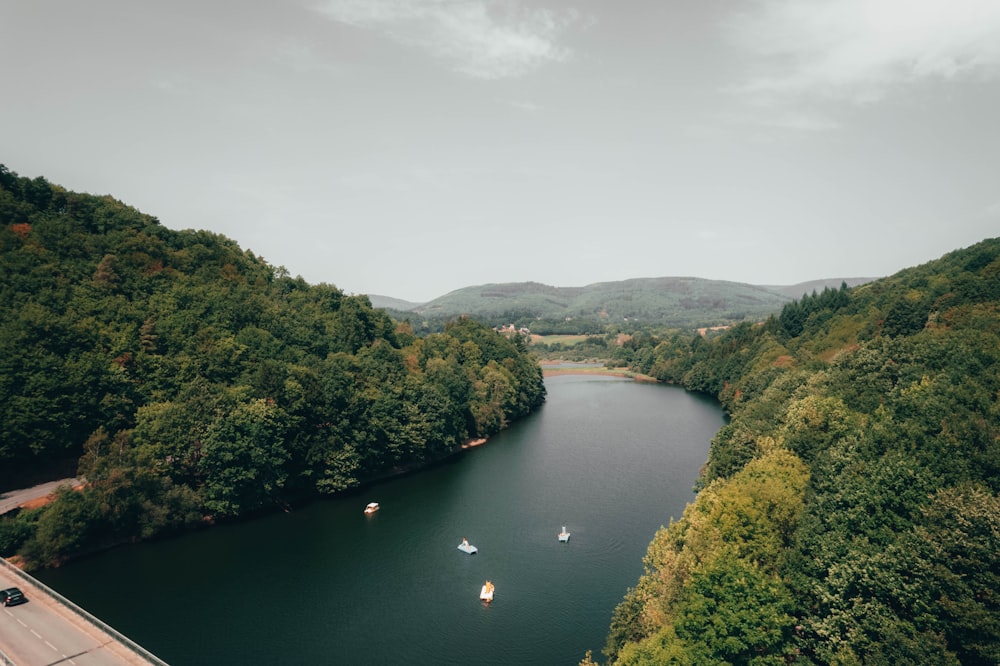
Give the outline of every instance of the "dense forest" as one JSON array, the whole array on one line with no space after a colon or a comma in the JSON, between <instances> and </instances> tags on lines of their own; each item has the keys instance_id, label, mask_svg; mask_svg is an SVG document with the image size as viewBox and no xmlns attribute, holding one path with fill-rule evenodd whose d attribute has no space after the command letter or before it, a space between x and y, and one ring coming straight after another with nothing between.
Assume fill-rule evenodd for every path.
<instances>
[{"instance_id":1,"label":"dense forest","mask_svg":"<svg viewBox=\"0 0 1000 666\"><path fill-rule=\"evenodd\" d=\"M683 334L634 336L620 351L635 370L719 397L732 420L714 437L696 498L680 518L658 532L647 550L644 573L613 614L605 656L611 664L1000 664L1000 239L992 239L864 286L811 293L759 324L742 323L720 335L706 337Z\"/></svg>"},{"instance_id":2,"label":"dense forest","mask_svg":"<svg viewBox=\"0 0 1000 666\"><path fill-rule=\"evenodd\" d=\"M540 369L520 338L508 338L468 319L453 320L442 332L420 337L372 307L367 297L348 295L327 284L311 285L266 262L223 236L203 231L175 231L111 197L70 192L41 178L26 179L0 165L0 466L4 491L61 474L77 474L87 481L79 491L64 489L49 506L0 518L0 556L18 555L27 567L48 565L91 550L289 505L297 500L344 491L373 479L442 459L471 439L486 437L539 406L546 397Z\"/></svg>"}]
</instances>

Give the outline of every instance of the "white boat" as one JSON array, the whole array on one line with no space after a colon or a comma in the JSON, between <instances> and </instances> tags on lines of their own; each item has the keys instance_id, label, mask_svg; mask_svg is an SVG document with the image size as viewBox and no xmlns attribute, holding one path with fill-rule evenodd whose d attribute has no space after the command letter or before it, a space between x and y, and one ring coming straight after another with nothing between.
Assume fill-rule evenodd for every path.
<instances>
[{"instance_id":1,"label":"white boat","mask_svg":"<svg viewBox=\"0 0 1000 666\"><path fill-rule=\"evenodd\" d=\"M459 543L458 549L468 554L474 554L478 552L478 548L475 546L470 544L464 537L460 545Z\"/></svg>"},{"instance_id":2,"label":"white boat","mask_svg":"<svg viewBox=\"0 0 1000 666\"><path fill-rule=\"evenodd\" d=\"M378 511L381 508L377 502L372 502L367 505L364 511L365 514L372 514Z\"/></svg>"},{"instance_id":3,"label":"white boat","mask_svg":"<svg viewBox=\"0 0 1000 666\"><path fill-rule=\"evenodd\" d=\"M561 531L558 536L559 542L568 542L570 538L570 533L567 531L565 526L563 526Z\"/></svg>"},{"instance_id":4,"label":"white boat","mask_svg":"<svg viewBox=\"0 0 1000 666\"><path fill-rule=\"evenodd\" d=\"M494 586L491 582L487 580L481 589L480 599L488 603L492 601L494 596Z\"/></svg>"}]
</instances>

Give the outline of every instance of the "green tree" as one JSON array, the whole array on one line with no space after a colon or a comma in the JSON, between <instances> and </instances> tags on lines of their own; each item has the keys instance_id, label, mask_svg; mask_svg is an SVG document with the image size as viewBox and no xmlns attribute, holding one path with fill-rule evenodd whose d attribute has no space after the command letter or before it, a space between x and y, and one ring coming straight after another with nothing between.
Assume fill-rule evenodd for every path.
<instances>
[{"instance_id":1,"label":"green tree","mask_svg":"<svg viewBox=\"0 0 1000 666\"><path fill-rule=\"evenodd\" d=\"M264 399L255 399L248 402L239 402L233 410L221 415L209 425L205 437L199 466L205 477L206 507L219 516L233 516L249 510L257 509L278 498L287 477L284 467L289 457L283 443L288 422L285 413L271 401Z\"/></svg>"},{"instance_id":2,"label":"green tree","mask_svg":"<svg viewBox=\"0 0 1000 666\"><path fill-rule=\"evenodd\" d=\"M742 664L763 666L769 664L782 666L793 653L791 641L795 620L791 613L794 606L791 596L779 578L730 553L725 553L694 572L680 599L680 612L674 625L678 638L686 642L693 663Z\"/></svg>"}]
</instances>

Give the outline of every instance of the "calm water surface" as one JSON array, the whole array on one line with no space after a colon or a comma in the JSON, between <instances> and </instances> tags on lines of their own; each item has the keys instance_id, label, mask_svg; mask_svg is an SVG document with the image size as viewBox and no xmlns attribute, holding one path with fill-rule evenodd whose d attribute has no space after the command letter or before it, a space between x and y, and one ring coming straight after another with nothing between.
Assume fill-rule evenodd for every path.
<instances>
[{"instance_id":1,"label":"calm water surface","mask_svg":"<svg viewBox=\"0 0 1000 666\"><path fill-rule=\"evenodd\" d=\"M675 388L607 377L561 376L547 379L548 402L537 414L435 469L374 485L360 495L323 501L242 524L224 526L163 542L122 548L37 575L40 579L172 664L505 664L576 665L588 649L601 654L613 609L642 572L642 558L655 531L682 513L713 436L725 421L717 404ZM488 607L478 600L479 589L487 578L496 584L496 600ZM480 549L471 557L456 549L463 536ZM379 501L383 510L369 517L361 512L368 501ZM568 544L556 540L563 524L572 535Z\"/></svg>"}]
</instances>

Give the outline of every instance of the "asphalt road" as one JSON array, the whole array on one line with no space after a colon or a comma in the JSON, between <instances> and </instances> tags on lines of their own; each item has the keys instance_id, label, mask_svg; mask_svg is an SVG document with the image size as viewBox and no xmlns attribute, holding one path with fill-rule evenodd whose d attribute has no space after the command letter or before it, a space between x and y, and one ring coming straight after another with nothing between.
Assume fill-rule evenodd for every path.
<instances>
[{"instance_id":1,"label":"asphalt road","mask_svg":"<svg viewBox=\"0 0 1000 666\"><path fill-rule=\"evenodd\" d=\"M69 478L56 481L49 482L29 488L9 491L0 494L0 514L8 512L18 507L27 502L41 498L53 493L59 486L67 484L73 486L78 484L79 480L75 478Z\"/></svg>"},{"instance_id":2,"label":"asphalt road","mask_svg":"<svg viewBox=\"0 0 1000 666\"><path fill-rule=\"evenodd\" d=\"M0 588L17 587L23 591L29 602L9 607L0 606L0 649L18 666L63 664L82 666L121 666L127 664L149 664L150 662L119 643L102 629L75 612L8 568L9 564L0 565ZM10 511L24 504L50 495L63 485L75 486L81 482L75 477L41 484L30 488L0 493L0 514Z\"/></svg>"},{"instance_id":3,"label":"asphalt road","mask_svg":"<svg viewBox=\"0 0 1000 666\"><path fill-rule=\"evenodd\" d=\"M125 664L149 664L144 660L127 650L98 628L83 619L26 581L21 579L4 568L0 568L0 588L17 587L24 592L29 602L9 607L0 607L0 649L10 657L17 666L42 666L56 663L83 666L121 666Z\"/></svg>"}]
</instances>

